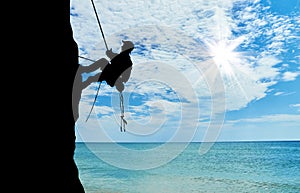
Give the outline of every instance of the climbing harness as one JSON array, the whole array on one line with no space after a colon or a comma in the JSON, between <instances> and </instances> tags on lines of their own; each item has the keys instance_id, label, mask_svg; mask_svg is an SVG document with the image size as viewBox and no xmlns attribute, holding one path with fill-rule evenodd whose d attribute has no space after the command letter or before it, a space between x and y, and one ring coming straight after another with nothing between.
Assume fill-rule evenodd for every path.
<instances>
[{"instance_id":1,"label":"climbing harness","mask_svg":"<svg viewBox=\"0 0 300 193\"><path fill-rule=\"evenodd\" d=\"M127 122L124 117L125 117L124 113L124 109L123 96L122 92L120 92L120 106L121 116L120 114L121 120L120 125L120 129L121 133L123 130L125 133L125 126L127 123ZM94 4L93 0L91 0L92 5L95 13L98 24L99 27L106 47L106 50L109 50L108 47L104 34L99 18ZM86 121L87 122L89 118L94 106L97 99L97 98L100 88L102 81L100 81L97 91L97 92L94 99L92 106L88 115ZM95 62L96 61L83 57L79 56L81 57L81 58Z\"/></svg>"}]
</instances>

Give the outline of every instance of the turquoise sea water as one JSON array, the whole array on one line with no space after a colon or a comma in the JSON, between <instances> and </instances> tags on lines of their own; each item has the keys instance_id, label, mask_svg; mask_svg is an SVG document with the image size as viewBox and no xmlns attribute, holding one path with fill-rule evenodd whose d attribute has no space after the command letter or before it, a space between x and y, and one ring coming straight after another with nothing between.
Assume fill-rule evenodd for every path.
<instances>
[{"instance_id":1,"label":"turquoise sea water","mask_svg":"<svg viewBox=\"0 0 300 193\"><path fill-rule=\"evenodd\" d=\"M141 162L158 162L170 154L161 150L161 151L155 155L153 160L134 159L122 151L113 144L105 143L95 143L91 144L81 143L76 143L75 158L79 171L79 175L82 183L85 189L86 193L109 193L113 192L128 193L179 193L202 192L239 193L243 192L300 193L300 141L294 141L292 142L221 142L215 143L207 153L203 155L198 154L199 143L191 143L185 148L183 152L170 161L150 169L124 169L112 162L108 163L107 159L102 159L103 154L98 154L97 151L106 152L105 156L110 155L117 161L128 161L133 167ZM124 148L134 150L138 153L139 150L152 150L162 145L157 143L149 144L137 143L118 144ZM175 149L181 145L176 143L171 145L168 151L177 150Z\"/></svg>"}]
</instances>

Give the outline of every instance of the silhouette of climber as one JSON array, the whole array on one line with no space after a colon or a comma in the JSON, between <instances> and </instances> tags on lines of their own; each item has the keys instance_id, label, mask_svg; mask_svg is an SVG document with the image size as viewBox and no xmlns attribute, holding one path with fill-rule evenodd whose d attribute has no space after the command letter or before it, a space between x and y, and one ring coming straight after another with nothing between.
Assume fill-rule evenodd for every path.
<instances>
[{"instance_id":1,"label":"silhouette of climber","mask_svg":"<svg viewBox=\"0 0 300 193\"><path fill-rule=\"evenodd\" d=\"M122 40L123 45L121 47L121 53L114 53L111 49L106 51L106 55L110 58L110 61L104 58L98 60L92 64L88 66L80 66L78 70L79 70L79 74L85 73L89 73L99 69L102 71L89 77L85 81L75 84L80 86L74 89L77 89L77 94L73 97L76 104L75 107L76 108L74 114L75 120L77 120L79 116L78 107L80 96L81 91L94 82L99 82L106 81L106 83L112 87L116 86L116 89L120 92L121 106L122 113L121 117L123 124L128 124L124 118L124 111L122 91L124 90L124 85L128 80L130 76L133 64L130 56L131 52L134 48L134 44L130 41L126 41ZM123 127L121 126L121 132ZM78 89L80 90L78 93Z\"/></svg>"},{"instance_id":2,"label":"silhouette of climber","mask_svg":"<svg viewBox=\"0 0 300 193\"><path fill-rule=\"evenodd\" d=\"M112 87L116 86L116 89L121 93L124 89L124 85L128 80L130 76L132 68L132 63L130 55L131 52L134 48L134 44L130 41L126 41L122 40L123 44L121 48L121 52L118 54L113 52L112 49L106 51L106 55L110 58L110 61L104 58L98 60L92 64L88 66L80 66L80 73L84 73L84 72L88 73L99 69L102 71L92 76L88 77L87 81L82 82L82 89L86 88L89 85L94 82L99 82L106 81L106 83Z\"/></svg>"},{"instance_id":3,"label":"silhouette of climber","mask_svg":"<svg viewBox=\"0 0 300 193\"><path fill-rule=\"evenodd\" d=\"M107 65L102 72L100 76L98 81L101 82L104 80L108 83L111 87L116 86L116 88L120 93L121 122L120 129L121 133L123 130L125 133L125 126L127 122L124 118L124 108L122 91L124 90L124 85L128 80L130 76L132 68L132 62L130 56L131 51L134 49L134 44L130 41L123 41L122 40L123 44L121 48L121 52L118 54L112 52L112 49L106 51L106 55L111 59L110 64Z\"/></svg>"},{"instance_id":4,"label":"silhouette of climber","mask_svg":"<svg viewBox=\"0 0 300 193\"><path fill-rule=\"evenodd\" d=\"M111 59L110 64L106 66L100 75L98 81L101 82L105 80L111 87L116 86L117 90L121 93L124 89L124 85L128 80L130 76L132 68L132 62L130 56L131 51L134 49L134 44L130 41L123 41L122 39L123 44L121 48L121 52L119 54L112 52L112 49L106 51L106 55Z\"/></svg>"},{"instance_id":5,"label":"silhouette of climber","mask_svg":"<svg viewBox=\"0 0 300 193\"><path fill-rule=\"evenodd\" d=\"M92 64L87 66L80 66L79 69L79 74L85 73L89 73L95 71L99 69L102 71L109 63L108 59L102 58ZM81 83L81 89L84 89L90 85L91 83L96 82L97 82L100 76L101 72L89 77L88 76L87 80L86 80Z\"/></svg>"}]
</instances>

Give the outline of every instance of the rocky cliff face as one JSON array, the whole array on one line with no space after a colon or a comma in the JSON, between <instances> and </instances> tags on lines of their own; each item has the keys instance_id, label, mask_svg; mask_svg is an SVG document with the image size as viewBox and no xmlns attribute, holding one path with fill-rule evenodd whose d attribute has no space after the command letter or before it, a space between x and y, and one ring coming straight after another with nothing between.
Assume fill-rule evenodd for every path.
<instances>
[{"instance_id":1,"label":"rocky cliff face","mask_svg":"<svg viewBox=\"0 0 300 193\"><path fill-rule=\"evenodd\" d=\"M61 30L63 31L63 37L58 39L57 46L60 47L58 53L60 59L53 66L57 67L54 74L56 74L53 78L57 79L58 83L51 92L54 92L57 98L59 106L53 111L56 112L53 117L53 121L57 124L53 128L59 136L56 136L57 140L59 146L57 151L59 156L57 160L58 164L57 179L61 180L61 182L63 192L81 193L85 192L79 178L78 168L77 167L74 160L75 142L75 120L73 115L72 97L74 80L78 67L78 48L73 36L72 27L70 23L70 0L64 2L65 3L63 8L65 13L62 19L63 23ZM56 86L60 88L55 88Z\"/></svg>"},{"instance_id":2,"label":"rocky cliff face","mask_svg":"<svg viewBox=\"0 0 300 193\"><path fill-rule=\"evenodd\" d=\"M3 118L6 123L6 130L12 135L4 135L10 142L7 146L11 147L10 154L2 154L8 162L5 166L8 174L4 176L9 183L4 183L7 187L6 191L13 192L20 187L20 192L28 192L75 193L84 193L74 158L75 142L75 121L73 115L72 99L73 83L78 66L78 48L73 36L70 21L70 0L54 0L46 2L24 2L20 7L18 2L11 6L14 16L9 25L9 36L5 36L9 43L6 48L9 54L5 56L11 59L7 63L5 87L6 99L2 99L7 103L7 110L2 109L9 119Z\"/></svg>"}]
</instances>

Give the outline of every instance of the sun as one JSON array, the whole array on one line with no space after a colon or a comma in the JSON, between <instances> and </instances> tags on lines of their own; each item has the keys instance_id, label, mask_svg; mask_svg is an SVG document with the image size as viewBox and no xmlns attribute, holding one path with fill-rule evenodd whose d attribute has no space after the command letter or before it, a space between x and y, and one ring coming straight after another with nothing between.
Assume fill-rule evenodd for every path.
<instances>
[{"instance_id":1,"label":"sun","mask_svg":"<svg viewBox=\"0 0 300 193\"><path fill-rule=\"evenodd\" d=\"M248 75L249 71L247 61L247 52L238 52L237 49L245 39L246 38L242 36L232 40L227 40L225 39L217 41L209 41L205 42L208 48L209 55L211 56L219 71L221 75L225 81L225 85L237 85L243 95L247 99L247 93L245 90L241 81L241 75Z\"/></svg>"},{"instance_id":2,"label":"sun","mask_svg":"<svg viewBox=\"0 0 300 193\"><path fill-rule=\"evenodd\" d=\"M242 37L241 37L234 40L226 40L214 41L206 42L207 45L209 49L209 52L213 59L216 64L222 73L229 75L233 73L233 69L234 65L239 63L240 61L241 55L240 53L235 51L235 50L241 43L243 39Z\"/></svg>"}]
</instances>

